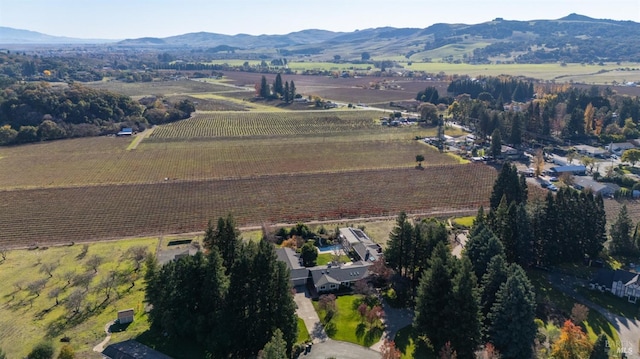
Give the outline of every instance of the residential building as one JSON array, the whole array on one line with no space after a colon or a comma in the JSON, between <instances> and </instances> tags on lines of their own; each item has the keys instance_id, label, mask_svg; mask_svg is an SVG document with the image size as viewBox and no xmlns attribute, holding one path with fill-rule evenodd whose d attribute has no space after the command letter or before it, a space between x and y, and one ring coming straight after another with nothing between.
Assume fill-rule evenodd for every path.
<instances>
[{"instance_id":1,"label":"residential building","mask_svg":"<svg viewBox=\"0 0 640 359\"><path fill-rule=\"evenodd\" d=\"M590 283L590 288L595 290L608 291L619 297L626 297L629 302L635 303L640 295L640 274L632 272L621 270L600 269Z\"/></svg>"}]
</instances>

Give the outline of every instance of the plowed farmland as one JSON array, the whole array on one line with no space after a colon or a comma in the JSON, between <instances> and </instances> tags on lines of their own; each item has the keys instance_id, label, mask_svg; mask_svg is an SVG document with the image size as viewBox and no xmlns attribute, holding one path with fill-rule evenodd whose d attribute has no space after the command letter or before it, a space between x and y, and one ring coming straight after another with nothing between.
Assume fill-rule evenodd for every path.
<instances>
[{"instance_id":1,"label":"plowed farmland","mask_svg":"<svg viewBox=\"0 0 640 359\"><path fill-rule=\"evenodd\" d=\"M387 215L394 215L402 210L419 213L464 210L474 211L481 204L486 204L496 173L493 168L481 164L430 166L424 170L406 169L374 170L313 174L276 175L244 179L191 181L171 181L164 183L115 185L0 191L0 229L0 243L12 246L102 239L138 235L176 233L203 230L208 220L231 213L236 217L240 225L259 225L263 223L274 223Z\"/></svg>"}]
</instances>

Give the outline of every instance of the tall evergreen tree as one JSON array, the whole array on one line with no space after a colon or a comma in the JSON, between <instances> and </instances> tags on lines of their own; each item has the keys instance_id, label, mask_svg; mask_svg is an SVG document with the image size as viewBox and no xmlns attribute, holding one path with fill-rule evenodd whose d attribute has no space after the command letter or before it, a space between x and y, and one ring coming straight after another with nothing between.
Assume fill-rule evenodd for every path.
<instances>
[{"instance_id":1,"label":"tall evergreen tree","mask_svg":"<svg viewBox=\"0 0 640 359\"><path fill-rule=\"evenodd\" d=\"M517 168L513 165L507 162L502 168L494 184L490 198L490 209L494 210L498 207L503 196L506 196L507 205L514 201L519 204L527 201L527 192L526 181L520 179L517 172Z\"/></svg>"},{"instance_id":2,"label":"tall evergreen tree","mask_svg":"<svg viewBox=\"0 0 640 359\"><path fill-rule=\"evenodd\" d=\"M456 311L452 308L453 296L452 267L453 258L448 248L444 244L440 243L436 247L429 261L429 267L420 278L420 283L418 287L415 308L415 314L413 325L417 332L422 335L426 335L434 348L440 348L446 344L450 339L450 334L454 331L457 324L452 321L453 312Z\"/></svg>"},{"instance_id":3,"label":"tall evergreen tree","mask_svg":"<svg viewBox=\"0 0 640 359\"><path fill-rule=\"evenodd\" d=\"M290 81L289 92L290 92L289 97L291 100L292 102L296 97L296 88L293 80Z\"/></svg>"},{"instance_id":4,"label":"tall evergreen tree","mask_svg":"<svg viewBox=\"0 0 640 359\"><path fill-rule=\"evenodd\" d=\"M261 82L259 88L259 96L266 99L270 97L270 89L265 76L263 75L261 79Z\"/></svg>"},{"instance_id":5,"label":"tall evergreen tree","mask_svg":"<svg viewBox=\"0 0 640 359\"><path fill-rule=\"evenodd\" d=\"M494 256L487 265L487 271L481 279L480 288L480 299L483 324L483 333L486 335L490 326L489 314L496 300L496 295L503 283L506 282L508 274L508 266L503 256Z\"/></svg>"},{"instance_id":6,"label":"tall evergreen tree","mask_svg":"<svg viewBox=\"0 0 640 359\"><path fill-rule=\"evenodd\" d=\"M517 207L516 214L514 236L514 245L515 249L514 254L515 258L515 262L526 268L533 264L534 254L533 256L534 250L533 244L534 240L529 218L524 202Z\"/></svg>"},{"instance_id":7,"label":"tall evergreen tree","mask_svg":"<svg viewBox=\"0 0 640 359\"><path fill-rule=\"evenodd\" d=\"M615 254L629 256L637 252L632 240L632 233L633 225L628 213L626 205L623 205L621 208L615 221L611 226L610 231L609 231L611 239L609 247L611 254Z\"/></svg>"},{"instance_id":8,"label":"tall evergreen tree","mask_svg":"<svg viewBox=\"0 0 640 359\"><path fill-rule=\"evenodd\" d=\"M292 99L291 99L290 95L289 82L287 81L284 86L283 96L285 103L290 103Z\"/></svg>"},{"instance_id":9,"label":"tall evergreen tree","mask_svg":"<svg viewBox=\"0 0 640 359\"><path fill-rule=\"evenodd\" d=\"M455 329L449 335L449 339L453 347L457 353L458 358L462 359L467 358L471 359L475 358L475 351L480 343L481 335L481 324L479 306L479 300L476 285L477 281L471 267L471 263L468 258L463 257L459 262L458 269L452 281L453 285L452 301L450 304L453 308L451 321L455 323Z\"/></svg>"},{"instance_id":10,"label":"tall evergreen tree","mask_svg":"<svg viewBox=\"0 0 640 359\"><path fill-rule=\"evenodd\" d=\"M489 315L490 322L489 335L490 341L499 351L505 359L531 358L533 353L533 345L537 329L535 322L535 296L532 285L521 267L516 264L510 264L508 272L508 278L501 286L496 295L496 300Z\"/></svg>"},{"instance_id":11,"label":"tall evergreen tree","mask_svg":"<svg viewBox=\"0 0 640 359\"><path fill-rule=\"evenodd\" d=\"M396 225L392 231L384 253L384 257L388 266L402 276L405 276L406 268L406 256L410 248L413 247L412 242L414 238L413 233L413 226L409 221L405 212L401 212L396 219Z\"/></svg>"},{"instance_id":12,"label":"tall evergreen tree","mask_svg":"<svg viewBox=\"0 0 640 359\"><path fill-rule=\"evenodd\" d=\"M213 222L210 221L206 230L203 242L204 248L212 252L216 247L222 257L224 266L228 274L234 262L241 241L239 232L236 227L235 221L230 213L226 218L219 217L215 229L213 226Z\"/></svg>"},{"instance_id":13,"label":"tall evergreen tree","mask_svg":"<svg viewBox=\"0 0 640 359\"><path fill-rule=\"evenodd\" d=\"M282 331L280 329L276 329L270 341L265 345L259 358L262 359L288 359L287 352L287 344L283 337Z\"/></svg>"},{"instance_id":14,"label":"tall evergreen tree","mask_svg":"<svg viewBox=\"0 0 640 359\"><path fill-rule=\"evenodd\" d=\"M274 93L279 95L282 96L284 95L284 88L282 78L280 73L278 73L274 81L273 88Z\"/></svg>"},{"instance_id":15,"label":"tall evergreen tree","mask_svg":"<svg viewBox=\"0 0 640 359\"><path fill-rule=\"evenodd\" d=\"M602 333L598 337L593 346L593 349L588 359L609 359L608 350L607 345L608 347L607 339L606 335Z\"/></svg>"},{"instance_id":16,"label":"tall evergreen tree","mask_svg":"<svg viewBox=\"0 0 640 359\"><path fill-rule=\"evenodd\" d=\"M497 158L501 156L502 137L499 129L496 128L492 133L491 137L491 141L490 154L495 158Z\"/></svg>"},{"instance_id":17,"label":"tall evergreen tree","mask_svg":"<svg viewBox=\"0 0 640 359\"><path fill-rule=\"evenodd\" d=\"M471 234L466 244L463 252L465 257L469 258L471 263L474 274L477 278L482 278L487 270L487 266L492 258L499 256L505 257L503 245L491 231L482 225L476 227L476 232Z\"/></svg>"}]
</instances>

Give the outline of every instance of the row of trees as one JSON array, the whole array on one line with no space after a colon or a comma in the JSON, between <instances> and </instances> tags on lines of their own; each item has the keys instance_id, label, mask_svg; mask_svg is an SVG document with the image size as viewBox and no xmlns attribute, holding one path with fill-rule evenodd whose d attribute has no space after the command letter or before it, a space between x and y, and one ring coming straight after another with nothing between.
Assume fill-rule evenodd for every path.
<instances>
[{"instance_id":1,"label":"row of trees","mask_svg":"<svg viewBox=\"0 0 640 359\"><path fill-rule=\"evenodd\" d=\"M524 176L518 176L516 167L505 163L494 185L490 200L490 212L485 216L481 208L476 219L478 228L487 227L503 244L508 261L518 263L526 267L532 265L553 265L565 262L580 262L587 258L596 258L603 248L606 239L606 220L603 198L588 191L580 192L567 187L561 188L554 197L550 191L544 201L527 202L526 182ZM482 231L476 231L471 234L471 238L482 235Z\"/></svg>"},{"instance_id":2,"label":"row of trees","mask_svg":"<svg viewBox=\"0 0 640 359\"><path fill-rule=\"evenodd\" d=\"M216 227L211 221L206 231L204 242L207 254L200 253L167 263L160 268L151 264L146 274L147 285L146 298L153 307L149 314L152 328L172 338L187 338L195 341L206 349L212 357L249 357L255 355L263 348L269 352L275 348L265 345L272 340L285 342L289 353L297 335L297 324L292 293L289 282L289 273L284 263L277 260L273 245L266 241L254 242L242 242L232 217L219 218Z\"/></svg>"},{"instance_id":3,"label":"row of trees","mask_svg":"<svg viewBox=\"0 0 640 359\"><path fill-rule=\"evenodd\" d=\"M295 84L292 79L289 83L289 81L282 82L282 78L280 73L278 73L272 85L270 87L265 76L262 76L260 84L256 84L256 94L261 97L267 99L282 99L285 103L289 103L293 101L296 97L296 89Z\"/></svg>"}]
</instances>

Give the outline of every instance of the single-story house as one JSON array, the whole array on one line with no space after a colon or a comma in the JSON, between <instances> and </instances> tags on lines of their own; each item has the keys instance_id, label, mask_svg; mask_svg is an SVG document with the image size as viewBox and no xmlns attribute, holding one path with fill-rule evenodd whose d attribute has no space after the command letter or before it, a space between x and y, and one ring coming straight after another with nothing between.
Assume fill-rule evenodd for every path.
<instances>
[{"instance_id":1,"label":"single-story house","mask_svg":"<svg viewBox=\"0 0 640 359\"><path fill-rule=\"evenodd\" d=\"M607 152L607 150L587 145L578 145L574 146L578 153L584 155L591 157L593 157L604 158Z\"/></svg>"},{"instance_id":2,"label":"single-story house","mask_svg":"<svg viewBox=\"0 0 640 359\"><path fill-rule=\"evenodd\" d=\"M621 154L625 151L629 149L632 149L636 147L633 143L629 142L624 142L620 143L612 143L606 147L609 151L614 153Z\"/></svg>"},{"instance_id":3,"label":"single-story house","mask_svg":"<svg viewBox=\"0 0 640 359\"><path fill-rule=\"evenodd\" d=\"M119 343L115 343L108 346L102 351L103 358L110 359L172 359L172 358L134 340L128 340Z\"/></svg>"},{"instance_id":4,"label":"single-story house","mask_svg":"<svg viewBox=\"0 0 640 359\"><path fill-rule=\"evenodd\" d=\"M117 319L119 324L125 324L133 322L134 318L134 308L118 311L117 315Z\"/></svg>"},{"instance_id":5,"label":"single-story house","mask_svg":"<svg viewBox=\"0 0 640 359\"><path fill-rule=\"evenodd\" d=\"M296 252L291 248L285 247L275 249L276 251L277 259L285 263L290 271L290 282L293 287L300 286L305 284L309 276L309 269L301 265L301 260Z\"/></svg>"},{"instance_id":6,"label":"single-story house","mask_svg":"<svg viewBox=\"0 0 640 359\"><path fill-rule=\"evenodd\" d=\"M523 154L523 152L515 148L511 147L512 146L501 145L501 155L503 158L510 159L516 159L520 158Z\"/></svg>"},{"instance_id":7,"label":"single-story house","mask_svg":"<svg viewBox=\"0 0 640 359\"><path fill-rule=\"evenodd\" d=\"M133 129L131 128L122 128L117 134L117 136L132 136L133 134Z\"/></svg>"},{"instance_id":8,"label":"single-story house","mask_svg":"<svg viewBox=\"0 0 640 359\"><path fill-rule=\"evenodd\" d=\"M600 269L590 283L590 288L602 291L608 291L619 297L627 297L628 301L635 304L640 295L640 274L632 272L621 270Z\"/></svg>"},{"instance_id":9,"label":"single-story house","mask_svg":"<svg viewBox=\"0 0 640 359\"><path fill-rule=\"evenodd\" d=\"M585 175L586 173L586 167L582 165L568 165L566 166L559 166L553 167L551 168L547 171L549 175L554 176L558 176L564 173L567 173L575 175Z\"/></svg>"},{"instance_id":10,"label":"single-story house","mask_svg":"<svg viewBox=\"0 0 640 359\"><path fill-rule=\"evenodd\" d=\"M339 229L340 237L343 246L346 251L350 251L353 250L359 257L361 261L368 262L372 262L382 255L382 250L381 246L374 242L361 230L356 228L347 227Z\"/></svg>"},{"instance_id":11,"label":"single-story house","mask_svg":"<svg viewBox=\"0 0 640 359\"><path fill-rule=\"evenodd\" d=\"M589 177L579 177L574 180L573 187L579 190L590 189L592 190L594 194L599 194L605 197L610 197L614 195L621 187L616 184L612 183L608 183L598 182Z\"/></svg>"},{"instance_id":12,"label":"single-story house","mask_svg":"<svg viewBox=\"0 0 640 359\"><path fill-rule=\"evenodd\" d=\"M331 265L314 267L309 270L311 279L317 293L325 293L339 290L341 288L350 287L357 281L364 278L368 275L368 271L369 263L358 262L349 264L334 266Z\"/></svg>"}]
</instances>

